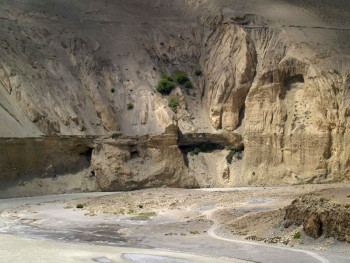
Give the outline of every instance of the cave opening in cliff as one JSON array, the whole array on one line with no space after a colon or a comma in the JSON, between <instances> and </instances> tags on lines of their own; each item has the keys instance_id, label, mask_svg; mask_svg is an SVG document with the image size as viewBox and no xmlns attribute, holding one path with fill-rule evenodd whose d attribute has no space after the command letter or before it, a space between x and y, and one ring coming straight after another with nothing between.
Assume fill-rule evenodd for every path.
<instances>
[{"instance_id":1,"label":"cave opening in cliff","mask_svg":"<svg viewBox=\"0 0 350 263\"><path fill-rule=\"evenodd\" d=\"M140 158L140 153L136 150L135 150L130 153L130 157L131 159L135 159Z\"/></svg>"},{"instance_id":2,"label":"cave opening in cliff","mask_svg":"<svg viewBox=\"0 0 350 263\"><path fill-rule=\"evenodd\" d=\"M216 150L221 150L225 149L225 146L215 143L200 143L196 144L189 145L183 146L179 146L180 149L183 155L185 163L185 164L188 168L189 166L188 154L193 155L197 155L200 153L210 153Z\"/></svg>"},{"instance_id":3,"label":"cave opening in cliff","mask_svg":"<svg viewBox=\"0 0 350 263\"><path fill-rule=\"evenodd\" d=\"M304 76L301 74L296 74L298 75L290 76L286 77L283 82L283 88L281 94L281 99L286 99L287 93L293 88L302 88L304 83L305 83Z\"/></svg>"},{"instance_id":4,"label":"cave opening in cliff","mask_svg":"<svg viewBox=\"0 0 350 263\"><path fill-rule=\"evenodd\" d=\"M85 157L86 161L90 164L91 163L92 155L93 148L89 147L87 149L82 152L81 151L79 155Z\"/></svg>"},{"instance_id":5,"label":"cave opening in cliff","mask_svg":"<svg viewBox=\"0 0 350 263\"><path fill-rule=\"evenodd\" d=\"M297 74L297 75L286 77L284 81L284 86L286 86L296 83L303 83L305 82L304 77L302 74Z\"/></svg>"}]
</instances>

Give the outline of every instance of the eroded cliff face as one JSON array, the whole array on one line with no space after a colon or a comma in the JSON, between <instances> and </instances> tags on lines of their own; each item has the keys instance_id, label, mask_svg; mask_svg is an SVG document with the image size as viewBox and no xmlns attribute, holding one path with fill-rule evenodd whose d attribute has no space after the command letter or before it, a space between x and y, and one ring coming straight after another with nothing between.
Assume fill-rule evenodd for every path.
<instances>
[{"instance_id":1,"label":"eroded cliff face","mask_svg":"<svg viewBox=\"0 0 350 263\"><path fill-rule=\"evenodd\" d=\"M276 39L276 32L268 45L261 46L257 49L259 57L263 54L269 54L268 58L262 60L256 79L251 88L246 100L245 123L245 152L244 167L245 175L244 179L246 183L271 184L275 182L294 183L303 183L337 181L349 180L347 165L339 164L341 159L336 157L347 133L347 121L345 116L347 96L348 91L344 82L346 75L343 67L343 74L333 68L334 64L326 65L312 58L301 58L297 47L288 45L285 39ZM274 43L284 44L283 48L275 47ZM341 150L343 157L345 152ZM264 35L260 33L256 36Z\"/></svg>"},{"instance_id":2,"label":"eroded cliff face","mask_svg":"<svg viewBox=\"0 0 350 263\"><path fill-rule=\"evenodd\" d=\"M104 191L130 190L154 187L171 187L190 188L199 187L197 180L186 166L184 160L183 156L177 144L178 138L177 130L176 126L170 126L164 134L156 136L149 135L136 138L123 138L123 136L103 140L93 151L91 169L96 177L98 188Z\"/></svg>"},{"instance_id":3,"label":"eroded cliff face","mask_svg":"<svg viewBox=\"0 0 350 263\"><path fill-rule=\"evenodd\" d=\"M96 145L92 152L91 170L95 171L97 188L104 190L120 190L154 186L176 186L180 187L285 184L313 182L350 181L348 135L350 68L348 39L350 34L346 11L332 16L323 16L303 4L293 4L272 0L264 4L254 1L201 1L191 0L161 1L136 1L132 4L128 1L77 1L73 3L35 1L31 3L19 0L15 2L5 1L0 12L1 19L0 105L1 137L34 137L45 134L109 136L118 132L127 136L129 141L122 146L120 140L112 137ZM222 143L217 148L195 154L184 152L176 135L168 135L173 126L183 134L206 134L206 143L226 134L243 138L244 151L234 155L230 164L226 158L239 143ZM187 73L193 84L192 90L178 85L169 95L178 97L179 105L175 113L168 105L167 96L162 96L155 88L162 72L172 74L174 70L181 70ZM318 1L319 10L326 7L326 1ZM202 75L196 77L195 70L202 70ZM153 145L160 137L163 142ZM350 5L344 1L344 8ZM193 148L199 143L194 141Z\"/></svg>"},{"instance_id":4,"label":"eroded cliff face","mask_svg":"<svg viewBox=\"0 0 350 263\"><path fill-rule=\"evenodd\" d=\"M96 178L90 171L92 153L95 143L96 136L47 136L45 137L9 138L0 138L0 145L2 153L0 156L0 198L5 198L22 196L43 195L69 192L98 190L96 184Z\"/></svg>"},{"instance_id":5,"label":"eroded cliff face","mask_svg":"<svg viewBox=\"0 0 350 263\"><path fill-rule=\"evenodd\" d=\"M242 28L228 20L222 21L213 29L213 33L208 39L206 43L208 47L207 61L205 68L207 83L207 95L209 108L209 112L212 124L215 129L221 129L227 131L232 131L236 129L240 121L240 114L245 104L246 97L254 79L256 71L256 52L254 44L248 33Z\"/></svg>"},{"instance_id":6,"label":"eroded cliff face","mask_svg":"<svg viewBox=\"0 0 350 263\"><path fill-rule=\"evenodd\" d=\"M168 127L162 135L147 135L139 137L128 136L117 133L110 136L46 136L38 138L2 138L0 143L3 154L0 159L0 198L55 193L81 191L121 191L155 187L169 187L192 188L200 186L194 173L186 165L182 151L178 144L186 145L186 137L179 141L178 128L174 125ZM217 137L215 141L222 144L227 141L231 145L241 143L241 137L233 138L229 135L228 138ZM205 138L199 138L197 143L206 142Z\"/></svg>"}]
</instances>

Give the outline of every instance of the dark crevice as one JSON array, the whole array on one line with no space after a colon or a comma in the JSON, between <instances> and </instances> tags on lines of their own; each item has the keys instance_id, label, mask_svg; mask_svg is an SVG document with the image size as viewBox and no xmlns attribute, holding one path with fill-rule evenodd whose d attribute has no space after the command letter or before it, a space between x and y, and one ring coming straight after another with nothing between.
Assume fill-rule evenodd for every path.
<instances>
[{"instance_id":1,"label":"dark crevice","mask_svg":"<svg viewBox=\"0 0 350 263\"><path fill-rule=\"evenodd\" d=\"M185 164L188 168L189 166L188 154L194 155L198 155L200 153L205 152L203 153L208 153L212 152L216 150L221 150L225 149L225 146L219 144L209 143L199 143L201 144L196 144L185 146L179 146L180 149L183 155Z\"/></svg>"},{"instance_id":2,"label":"dark crevice","mask_svg":"<svg viewBox=\"0 0 350 263\"><path fill-rule=\"evenodd\" d=\"M141 158L140 157L140 153L137 151L132 151L130 154L130 158L133 159Z\"/></svg>"},{"instance_id":3,"label":"dark crevice","mask_svg":"<svg viewBox=\"0 0 350 263\"><path fill-rule=\"evenodd\" d=\"M300 83L304 83L304 79L303 75L299 74L294 76L288 77L286 77L283 83L283 87L280 98L283 100L284 99L285 99L287 92L291 89L292 85L293 84Z\"/></svg>"},{"instance_id":4,"label":"dark crevice","mask_svg":"<svg viewBox=\"0 0 350 263\"><path fill-rule=\"evenodd\" d=\"M239 116L239 120L238 124L236 128L237 130L240 126L241 127L243 121L245 117L245 105L241 108Z\"/></svg>"},{"instance_id":5,"label":"dark crevice","mask_svg":"<svg viewBox=\"0 0 350 263\"><path fill-rule=\"evenodd\" d=\"M89 147L86 151L80 153L80 156L84 156L88 162L89 163L91 163L92 154L93 148Z\"/></svg>"},{"instance_id":6,"label":"dark crevice","mask_svg":"<svg viewBox=\"0 0 350 263\"><path fill-rule=\"evenodd\" d=\"M284 85L287 86L285 85L290 85L296 83L305 83L304 78L302 74L297 74L297 75L286 77L284 81Z\"/></svg>"}]
</instances>

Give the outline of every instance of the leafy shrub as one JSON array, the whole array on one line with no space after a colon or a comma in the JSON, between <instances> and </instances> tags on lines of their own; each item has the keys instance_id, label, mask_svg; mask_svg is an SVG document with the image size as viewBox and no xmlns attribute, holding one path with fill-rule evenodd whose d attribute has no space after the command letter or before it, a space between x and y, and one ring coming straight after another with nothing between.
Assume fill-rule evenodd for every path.
<instances>
[{"instance_id":1,"label":"leafy shrub","mask_svg":"<svg viewBox=\"0 0 350 263\"><path fill-rule=\"evenodd\" d=\"M172 82L173 82L173 78L171 76L164 73L162 73L161 76L162 79L166 79Z\"/></svg>"},{"instance_id":2,"label":"leafy shrub","mask_svg":"<svg viewBox=\"0 0 350 263\"><path fill-rule=\"evenodd\" d=\"M198 155L201 151L202 153L202 149L198 147L197 147L193 149L194 150L190 152L192 156L193 155Z\"/></svg>"},{"instance_id":3,"label":"leafy shrub","mask_svg":"<svg viewBox=\"0 0 350 263\"><path fill-rule=\"evenodd\" d=\"M189 89L193 87L192 83L190 82L192 81L187 81L185 84L185 88Z\"/></svg>"},{"instance_id":4,"label":"leafy shrub","mask_svg":"<svg viewBox=\"0 0 350 263\"><path fill-rule=\"evenodd\" d=\"M235 150L231 149L229 152L229 153L226 157L227 162L230 164L232 164L233 157L236 152Z\"/></svg>"},{"instance_id":5,"label":"leafy shrub","mask_svg":"<svg viewBox=\"0 0 350 263\"><path fill-rule=\"evenodd\" d=\"M84 208L84 205L82 204L78 204L77 203L76 208L80 209Z\"/></svg>"},{"instance_id":6,"label":"leafy shrub","mask_svg":"<svg viewBox=\"0 0 350 263\"><path fill-rule=\"evenodd\" d=\"M294 234L293 238L296 239L300 239L301 238L301 234L302 233L298 232Z\"/></svg>"},{"instance_id":7,"label":"leafy shrub","mask_svg":"<svg viewBox=\"0 0 350 263\"><path fill-rule=\"evenodd\" d=\"M227 162L230 164L232 164L233 156L238 152L240 152L244 150L244 148L242 147L238 148L233 147L229 148L229 153L226 157Z\"/></svg>"},{"instance_id":8,"label":"leafy shrub","mask_svg":"<svg viewBox=\"0 0 350 263\"><path fill-rule=\"evenodd\" d=\"M196 76L201 76L202 75L202 71L200 70L196 70L195 73Z\"/></svg>"},{"instance_id":9,"label":"leafy shrub","mask_svg":"<svg viewBox=\"0 0 350 263\"><path fill-rule=\"evenodd\" d=\"M165 78L162 78L158 83L157 87L157 91L163 94L169 94L174 87L175 89L175 84L171 81Z\"/></svg>"},{"instance_id":10,"label":"leafy shrub","mask_svg":"<svg viewBox=\"0 0 350 263\"><path fill-rule=\"evenodd\" d=\"M177 97L173 96L172 96L168 98L168 104L171 109L175 112L176 112L177 108L179 105L179 101Z\"/></svg>"},{"instance_id":11,"label":"leafy shrub","mask_svg":"<svg viewBox=\"0 0 350 263\"><path fill-rule=\"evenodd\" d=\"M127 109L130 110L134 108L134 104L132 102L128 102L130 103L127 103Z\"/></svg>"},{"instance_id":12,"label":"leafy shrub","mask_svg":"<svg viewBox=\"0 0 350 263\"><path fill-rule=\"evenodd\" d=\"M216 144L206 143L202 143L202 144L186 147L188 148L183 151L187 154L188 152L192 155L197 155L202 152L210 152L221 148L221 146Z\"/></svg>"},{"instance_id":13,"label":"leafy shrub","mask_svg":"<svg viewBox=\"0 0 350 263\"><path fill-rule=\"evenodd\" d=\"M137 206L141 209L144 207L142 206L144 205L140 204Z\"/></svg>"},{"instance_id":14,"label":"leafy shrub","mask_svg":"<svg viewBox=\"0 0 350 263\"><path fill-rule=\"evenodd\" d=\"M175 79L178 83L182 85L185 84L188 80L189 82L189 79L185 73L181 71L174 71L174 75Z\"/></svg>"}]
</instances>

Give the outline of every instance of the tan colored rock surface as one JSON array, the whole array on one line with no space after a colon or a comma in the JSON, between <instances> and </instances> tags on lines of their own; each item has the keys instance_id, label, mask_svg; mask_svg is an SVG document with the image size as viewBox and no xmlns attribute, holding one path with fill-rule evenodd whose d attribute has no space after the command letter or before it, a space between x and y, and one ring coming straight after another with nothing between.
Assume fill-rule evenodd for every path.
<instances>
[{"instance_id":1,"label":"tan colored rock surface","mask_svg":"<svg viewBox=\"0 0 350 263\"><path fill-rule=\"evenodd\" d=\"M70 171L77 171L89 168L91 160L91 153L95 138L92 136L81 137L59 136L49 136L38 138L12 138L14 139L4 138L0 139L0 142L2 154L0 156L0 180L2 183L8 181L14 181L17 179L21 179L37 177L55 177Z\"/></svg>"},{"instance_id":2,"label":"tan colored rock surface","mask_svg":"<svg viewBox=\"0 0 350 263\"><path fill-rule=\"evenodd\" d=\"M126 0L114 1L88 1L62 2L53 5L37 0L30 2L19 0L3 3L0 15L2 22L0 48L0 137L34 137L45 134L70 135L95 135L104 136L119 132L129 136L162 135L170 125L177 125L183 133L208 133L208 140L222 133L240 134L243 139L244 149L242 159L229 166L225 160L226 151L203 153L201 158L194 158L188 168L197 167L202 172L194 171L193 175L205 185L264 185L350 181L348 121L349 116L350 52L348 43L350 38L349 1L339 0L333 5L324 0L291 1L281 0L257 1L199 1L189 0L161 1L135 0L133 4ZM116 147L112 140L94 149L96 159L94 164L101 175L100 183L105 189L113 181L119 186L117 171L122 175L147 185L147 176L166 177L171 187L177 182L184 163L175 142L173 150L167 142L168 150L142 145L140 159L159 170L136 172L123 162L132 162L129 149ZM175 114L168 106L167 97L158 93L155 88L162 73L172 74L174 70L183 70L193 83L193 89L186 89L177 83L172 93L180 98L180 108ZM175 168L172 157L179 162L179 173ZM196 77L195 70L202 70L202 75ZM127 103L133 103L134 109L127 109ZM154 166L155 159L162 164ZM215 159L218 166L212 164Z\"/></svg>"},{"instance_id":3,"label":"tan colored rock surface","mask_svg":"<svg viewBox=\"0 0 350 263\"><path fill-rule=\"evenodd\" d=\"M206 43L209 47L207 57L207 62L205 69L207 79L208 99L209 111L213 127L217 129L222 129L228 131L232 131L236 129L240 121L239 117L250 87L254 79L256 63L256 56L254 44L249 35L244 29L234 24L231 20L221 22L218 27L214 29L213 33L208 39Z\"/></svg>"},{"instance_id":4,"label":"tan colored rock surface","mask_svg":"<svg viewBox=\"0 0 350 263\"><path fill-rule=\"evenodd\" d=\"M183 156L177 144L177 130L174 126L168 128L164 134L159 136L146 136L131 140L127 138L110 138L102 141L94 150L92 154L92 162L91 169L95 175L98 187L104 191L127 190L156 187L168 187L191 188L199 186L196 179L185 165Z\"/></svg>"}]
</instances>

